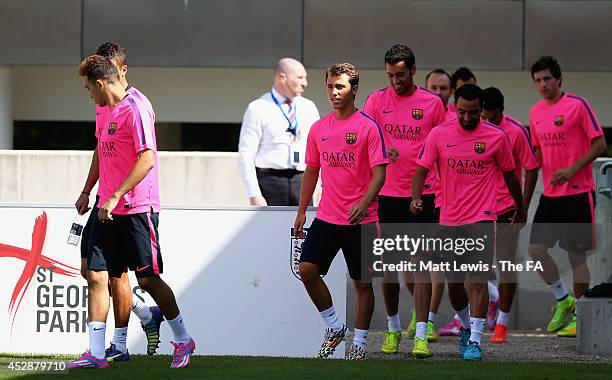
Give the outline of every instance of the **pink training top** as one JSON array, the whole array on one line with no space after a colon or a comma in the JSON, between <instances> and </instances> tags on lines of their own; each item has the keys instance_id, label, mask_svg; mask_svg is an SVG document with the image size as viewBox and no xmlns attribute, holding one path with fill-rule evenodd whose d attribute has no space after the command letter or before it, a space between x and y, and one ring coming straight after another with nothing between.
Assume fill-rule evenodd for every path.
<instances>
[{"instance_id":1,"label":"pink training top","mask_svg":"<svg viewBox=\"0 0 612 380\"><path fill-rule=\"evenodd\" d=\"M138 154L146 150L153 150L155 157L155 165L142 181L124 195L112 213L120 215L140 213L152 211L159 212L160 206L157 152L155 130L155 114L150 103L146 97L136 89L128 89L127 94L122 101L113 108L105 107L98 107L100 114L96 122L96 136L98 140L98 149L100 176L98 192L101 197L97 207L101 207L125 180L138 160Z\"/></svg>"},{"instance_id":2,"label":"pink training top","mask_svg":"<svg viewBox=\"0 0 612 380\"><path fill-rule=\"evenodd\" d=\"M442 203L442 198L440 180L438 171L436 171L436 182L434 188L435 195L434 202L436 208L441 207ZM445 117L444 121L448 121L457 119L456 111L453 104L449 103L445 112Z\"/></svg>"},{"instance_id":3,"label":"pink training top","mask_svg":"<svg viewBox=\"0 0 612 380\"><path fill-rule=\"evenodd\" d=\"M111 108L107 106L102 107L96 104L96 131L98 131L101 127ZM152 108L151 104L146 96L139 91L139 90L129 84L125 90L127 93L133 95Z\"/></svg>"},{"instance_id":4,"label":"pink training top","mask_svg":"<svg viewBox=\"0 0 612 380\"><path fill-rule=\"evenodd\" d=\"M308 135L305 160L306 164L311 167L321 168L322 196L316 214L317 218L330 223L340 225L349 225L348 214L352 207L360 201L367 191L372 176L371 168L375 166L389 163L380 127L365 113L358 111L345 120L337 120L332 112L313 124ZM378 208L376 198L370 205L366 216L359 224L369 223L378 221Z\"/></svg>"},{"instance_id":5,"label":"pink training top","mask_svg":"<svg viewBox=\"0 0 612 380\"><path fill-rule=\"evenodd\" d=\"M553 174L558 170L570 166L584 156L590 148L593 139L603 135L602 129L589 103L584 98L565 92L557 103L551 105L542 99L531 108L529 121L532 140L535 147L539 147L542 152L542 167L544 187L544 195L558 197L594 191L594 182L592 174L592 167L590 163L577 172L569 181L560 185L554 185L550 184Z\"/></svg>"},{"instance_id":6,"label":"pink training top","mask_svg":"<svg viewBox=\"0 0 612 380\"><path fill-rule=\"evenodd\" d=\"M415 92L409 96L398 96L390 85L389 87L376 91L369 95L364 104L364 112L372 117L382 129L385 145L399 150L400 154L399 158L396 162L392 162L387 166L386 181L379 194L384 196L401 197L411 197L411 185L412 177L416 169L416 158L422 147L427 136L434 127L444 121L444 106L439 96L425 89L417 87ZM436 176L435 171L431 171L426 180L424 187L424 194L434 194Z\"/></svg>"},{"instance_id":7,"label":"pink training top","mask_svg":"<svg viewBox=\"0 0 612 380\"><path fill-rule=\"evenodd\" d=\"M522 184L522 169L528 170L537 169L540 165L536 158L533 146L529 137L529 133L521 123L508 115L504 115L498 127L502 129L506 134L510 142L515 166L515 171L520 183ZM515 207L515 203L507 187L501 172L499 172L497 178L497 215L501 214Z\"/></svg>"},{"instance_id":8,"label":"pink training top","mask_svg":"<svg viewBox=\"0 0 612 380\"><path fill-rule=\"evenodd\" d=\"M506 172L514 169L514 163L508 138L502 130L496 126L487 122L481 121L473 131L467 131L462 128L458 121L452 120L443 123L432 130L417 160L417 164L431 170L437 162L441 177L442 195L443 203L441 208L440 225L464 225L486 220L496 220L496 202L495 181L498 171Z\"/></svg>"}]
</instances>

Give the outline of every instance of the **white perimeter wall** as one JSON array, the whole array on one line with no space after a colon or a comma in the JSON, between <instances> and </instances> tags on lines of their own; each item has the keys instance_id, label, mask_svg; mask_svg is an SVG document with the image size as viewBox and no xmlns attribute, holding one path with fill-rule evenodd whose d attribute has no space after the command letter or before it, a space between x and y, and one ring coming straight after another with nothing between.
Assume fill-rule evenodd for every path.
<instances>
[{"instance_id":1,"label":"white perimeter wall","mask_svg":"<svg viewBox=\"0 0 612 380\"><path fill-rule=\"evenodd\" d=\"M53 203L74 204L82 189L90 166L92 151L22 151L0 150L0 202ZM159 152L161 200L166 205L248 205L240 178L237 153ZM91 200L93 202L94 189Z\"/></svg>"}]
</instances>

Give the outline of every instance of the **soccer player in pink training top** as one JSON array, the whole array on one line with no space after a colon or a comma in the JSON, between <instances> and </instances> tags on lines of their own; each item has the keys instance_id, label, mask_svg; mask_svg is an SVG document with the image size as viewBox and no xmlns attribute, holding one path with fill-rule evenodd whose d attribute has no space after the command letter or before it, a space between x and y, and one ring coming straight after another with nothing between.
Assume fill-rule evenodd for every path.
<instances>
[{"instance_id":1,"label":"soccer player in pink training top","mask_svg":"<svg viewBox=\"0 0 612 380\"><path fill-rule=\"evenodd\" d=\"M594 248L594 182L591 162L605 151L606 145L601 127L587 99L561 91L562 78L560 65L553 57L544 56L531 66L531 75L538 93L543 98L531 108L529 119L532 140L542 167L544 187L533 222L529 248L530 257L540 262L544 270L539 273L552 291L557 301L553 316L547 327L547 332L557 332L559 336L576 337L576 325L575 314L566 322L575 309L575 299L566 289L561 280L557 265L547 251L559 241L559 246L566 251L573 271L574 297L580 298L589 287L590 275L586 262L585 252Z\"/></svg>"},{"instance_id":2,"label":"soccer player in pink training top","mask_svg":"<svg viewBox=\"0 0 612 380\"><path fill-rule=\"evenodd\" d=\"M522 178L522 170L525 169L525 181L523 193L523 203L525 210L528 210L535 187L538 175L539 165L527 130L520 122L504 113L504 97L499 89L492 87L483 90L483 109L481 115L482 119L496 125L504 131L510 140L515 166L516 174L520 182ZM498 262L502 260L515 262L519 234L519 230L510 224L516 211L513 199L508 190L502 175L497 175L497 222L496 249L495 254ZM514 271L509 271L498 265L500 275L499 288L499 312L491 341L493 343L505 343L507 339L507 328L510 318L510 311L516 289L516 275Z\"/></svg>"},{"instance_id":3,"label":"soccer player in pink training top","mask_svg":"<svg viewBox=\"0 0 612 380\"><path fill-rule=\"evenodd\" d=\"M345 355L348 360L363 360L365 356L365 343L374 308L374 295L371 283L362 282L362 262L361 243L362 225L378 222L376 197L385 181L385 170L388 160L381 129L371 117L356 109L354 102L358 88L359 74L350 62L331 65L325 75L328 99L333 111L313 124L308 135L306 153L306 168L301 185L300 202L294 225L294 234L298 237L303 237L306 220L306 210L313 194L320 172L323 186L321 201L302 247L299 272L307 292L328 327L318 357L324 358L332 355L345 336L347 327L339 320L333 305L330 292L321 276L327 272L336 254L341 248L356 292L356 310L355 333L352 345Z\"/></svg>"},{"instance_id":4,"label":"soccer player in pink training top","mask_svg":"<svg viewBox=\"0 0 612 380\"><path fill-rule=\"evenodd\" d=\"M466 238L457 234L462 231L484 231L485 242L483 251L469 251L464 257L490 264L493 252L494 223L496 218L496 178L501 171L517 209L512 221L523 223L526 217L523 205L520 184L514 170L514 162L509 141L505 133L495 125L480 120L482 91L477 85L465 84L456 91L455 102L458 119L445 122L432 130L417 160L418 167L413 176L411 211L415 213L421 212L423 205L421 194L428 172L437 165L440 172L443 201L440 218L440 226L451 226L443 231L453 231L455 237ZM480 343L486 320L488 298L487 279L489 274L488 265L480 270L475 269L446 272L451 304L462 320L463 327L460 334L460 352L465 360L481 360L482 354Z\"/></svg>"},{"instance_id":5,"label":"soccer player in pink training top","mask_svg":"<svg viewBox=\"0 0 612 380\"><path fill-rule=\"evenodd\" d=\"M150 307L136 297L132 297L132 292L127 273L118 278L110 277L115 325L113 337L110 345L104 353L108 361L126 361L130 359L129 353L127 349L127 336L130 311L134 312L140 320L147 337L147 352L150 356L155 353L160 341L159 334L160 326L163 320L163 315L157 306ZM81 272L88 283L88 292L94 298L98 297L99 292L108 292L109 277L106 260L101 247L94 244L94 237L98 230L99 223L97 219L99 195L97 195L94 205L83 231L81 245ZM127 68L126 53L124 47L112 42L106 42L98 47L96 54L109 58L119 71L121 83L127 92L141 98L148 103L148 99L134 87L129 85L126 80ZM85 185L75 205L80 214L86 213L89 208L89 195L99 178L99 163L98 148L93 153L92 160ZM101 128L110 109L108 106L96 105L96 128Z\"/></svg>"},{"instance_id":6,"label":"soccer player in pink training top","mask_svg":"<svg viewBox=\"0 0 612 380\"><path fill-rule=\"evenodd\" d=\"M424 210L418 215L410 213L409 209L411 200L411 179L416 167L416 158L427 136L434 127L444 121L445 111L441 98L428 90L416 86L413 79L416 72L415 55L406 45L395 44L387 51L384 58L387 75L390 85L369 95L365 102L363 110L369 115L382 127L384 139L391 162L387 167L386 180L378 199L378 215L385 235L384 223L436 223L434 200L436 173L432 170L426 181L423 198ZM429 275L413 274L406 272L409 292L413 294L415 302L415 309L408 333L409 338L415 338L412 355L418 357L429 357L430 352L427 346L428 340L435 341L437 337L434 325L434 315L429 313L432 289ZM385 353L397 353L402 334L400 316L398 311L400 288L396 273L386 273L385 278L381 285L387 313L388 329L381 351Z\"/></svg>"},{"instance_id":7,"label":"soccer player in pink training top","mask_svg":"<svg viewBox=\"0 0 612 380\"><path fill-rule=\"evenodd\" d=\"M477 80L473 72L468 67L460 67L450 75L443 70L437 69L431 72L426 78L426 86L431 90L439 94L445 102L446 110L446 120L457 119L455 105L456 104L448 102L448 98L453 95L458 88L465 84L477 84ZM490 330L494 329L496 319L499 306L499 293L492 281L488 281L489 303L487 319L487 325ZM455 314L454 318L447 324L442 327L438 330L439 335L444 336L456 336L459 332L461 325L459 316ZM436 184L436 198L435 200L437 213L439 216L439 209L442 203L442 198L439 187L439 180ZM446 90L447 82L450 86L450 91ZM434 296L440 292L434 290ZM436 301L435 297L432 301L432 306ZM449 82L446 81L445 76L448 76ZM437 285L434 285L435 290Z\"/></svg>"},{"instance_id":8,"label":"soccer player in pink training top","mask_svg":"<svg viewBox=\"0 0 612 380\"><path fill-rule=\"evenodd\" d=\"M119 78L117 67L106 57L95 55L84 59L79 68L79 74L83 77L85 85L96 104L109 107L109 112L102 125L97 126L99 165L99 189L98 218L101 222L94 237L95 244L101 246L107 263L109 275L119 279L128 269L134 270L140 286L151 295L163 313L175 337L172 368L186 367L195 348L195 343L188 333L172 290L159 276L163 270L157 227L160 208L157 151L154 125L155 115L149 103L127 91ZM109 302L108 292L98 298L89 300L89 349L79 358L69 364L68 368L109 368L104 353L104 341Z\"/></svg>"}]
</instances>

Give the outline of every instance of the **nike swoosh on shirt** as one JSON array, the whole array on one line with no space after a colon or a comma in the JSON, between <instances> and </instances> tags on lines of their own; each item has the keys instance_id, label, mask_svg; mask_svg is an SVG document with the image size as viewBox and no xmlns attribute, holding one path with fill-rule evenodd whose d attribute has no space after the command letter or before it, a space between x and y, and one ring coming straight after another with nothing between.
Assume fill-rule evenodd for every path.
<instances>
[{"instance_id":1,"label":"nike swoosh on shirt","mask_svg":"<svg viewBox=\"0 0 612 380\"><path fill-rule=\"evenodd\" d=\"M94 326L93 330L96 331L102 330L104 328L95 328Z\"/></svg>"},{"instance_id":2,"label":"nike swoosh on shirt","mask_svg":"<svg viewBox=\"0 0 612 380\"><path fill-rule=\"evenodd\" d=\"M322 141L325 141L329 139L329 137L325 137L327 138L321 138Z\"/></svg>"},{"instance_id":3,"label":"nike swoosh on shirt","mask_svg":"<svg viewBox=\"0 0 612 380\"><path fill-rule=\"evenodd\" d=\"M383 110L383 114L387 114L393 112L393 110Z\"/></svg>"},{"instance_id":4,"label":"nike swoosh on shirt","mask_svg":"<svg viewBox=\"0 0 612 380\"><path fill-rule=\"evenodd\" d=\"M454 147L458 145L459 144L447 144L447 147Z\"/></svg>"},{"instance_id":5,"label":"nike swoosh on shirt","mask_svg":"<svg viewBox=\"0 0 612 380\"><path fill-rule=\"evenodd\" d=\"M146 266L138 268L140 267L137 267L136 270L138 272L142 271L149 267L151 266L149 265Z\"/></svg>"}]
</instances>

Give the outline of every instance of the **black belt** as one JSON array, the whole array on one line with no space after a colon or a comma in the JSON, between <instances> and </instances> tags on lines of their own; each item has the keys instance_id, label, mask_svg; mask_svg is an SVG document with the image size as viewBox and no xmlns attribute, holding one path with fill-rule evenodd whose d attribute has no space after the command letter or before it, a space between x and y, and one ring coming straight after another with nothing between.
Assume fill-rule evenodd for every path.
<instances>
[{"instance_id":1,"label":"black belt","mask_svg":"<svg viewBox=\"0 0 612 380\"><path fill-rule=\"evenodd\" d=\"M291 177L298 174L303 174L303 172L296 169L281 169L261 168L256 168L256 172L259 173L268 173L277 176L287 177Z\"/></svg>"}]
</instances>

